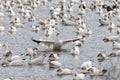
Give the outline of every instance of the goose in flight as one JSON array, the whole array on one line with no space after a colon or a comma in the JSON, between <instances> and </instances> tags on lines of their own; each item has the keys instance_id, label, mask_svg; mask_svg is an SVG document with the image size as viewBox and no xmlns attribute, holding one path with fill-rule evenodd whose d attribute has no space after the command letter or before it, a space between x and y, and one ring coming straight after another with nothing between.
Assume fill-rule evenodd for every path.
<instances>
[{"instance_id":1,"label":"goose in flight","mask_svg":"<svg viewBox=\"0 0 120 80\"><path fill-rule=\"evenodd\" d=\"M55 41L45 40L37 40L32 38L32 42L33 41L39 44L40 43L45 45L46 46L51 47L49 46L53 45L53 49L54 51L61 50L62 47L67 44L81 39L77 38L78 39L65 40L61 40L58 38L59 34L58 32L56 36L57 36L57 39Z\"/></svg>"}]
</instances>

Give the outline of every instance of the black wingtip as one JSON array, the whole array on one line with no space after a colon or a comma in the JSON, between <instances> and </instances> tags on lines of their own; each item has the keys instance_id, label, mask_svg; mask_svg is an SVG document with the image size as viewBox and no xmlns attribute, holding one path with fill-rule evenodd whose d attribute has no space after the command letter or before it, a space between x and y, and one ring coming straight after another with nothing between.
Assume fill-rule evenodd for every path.
<instances>
[{"instance_id":1,"label":"black wingtip","mask_svg":"<svg viewBox=\"0 0 120 80\"><path fill-rule=\"evenodd\" d=\"M31 38L31 40L37 43L40 43L40 41L36 40L33 38Z\"/></svg>"}]
</instances>

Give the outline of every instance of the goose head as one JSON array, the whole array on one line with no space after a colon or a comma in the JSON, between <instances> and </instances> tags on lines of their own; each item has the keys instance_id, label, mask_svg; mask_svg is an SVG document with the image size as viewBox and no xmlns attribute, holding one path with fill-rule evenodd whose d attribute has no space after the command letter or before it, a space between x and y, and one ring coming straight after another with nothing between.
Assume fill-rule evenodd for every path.
<instances>
[{"instance_id":1,"label":"goose head","mask_svg":"<svg viewBox=\"0 0 120 80\"><path fill-rule=\"evenodd\" d=\"M106 36L103 40L105 42L109 42L109 40Z\"/></svg>"},{"instance_id":2,"label":"goose head","mask_svg":"<svg viewBox=\"0 0 120 80\"><path fill-rule=\"evenodd\" d=\"M111 57L116 57L117 56L116 53L113 52L108 55Z\"/></svg>"},{"instance_id":3,"label":"goose head","mask_svg":"<svg viewBox=\"0 0 120 80\"><path fill-rule=\"evenodd\" d=\"M4 68L5 67L8 66L9 62L10 61L6 61L1 64Z\"/></svg>"},{"instance_id":4,"label":"goose head","mask_svg":"<svg viewBox=\"0 0 120 80\"><path fill-rule=\"evenodd\" d=\"M49 59L51 61L58 60L59 58L59 54L50 54Z\"/></svg>"},{"instance_id":5,"label":"goose head","mask_svg":"<svg viewBox=\"0 0 120 80\"><path fill-rule=\"evenodd\" d=\"M107 71L107 69L102 69L102 73L105 74Z\"/></svg>"},{"instance_id":6,"label":"goose head","mask_svg":"<svg viewBox=\"0 0 120 80\"><path fill-rule=\"evenodd\" d=\"M62 68L60 68L56 70L58 71L56 72L62 72Z\"/></svg>"}]
</instances>

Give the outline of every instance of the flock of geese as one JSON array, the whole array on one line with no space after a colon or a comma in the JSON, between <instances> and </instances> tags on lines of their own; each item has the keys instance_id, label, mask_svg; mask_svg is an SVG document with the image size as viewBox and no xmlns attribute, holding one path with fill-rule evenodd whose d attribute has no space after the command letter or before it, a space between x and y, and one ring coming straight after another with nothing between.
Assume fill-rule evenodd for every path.
<instances>
[{"instance_id":1,"label":"flock of geese","mask_svg":"<svg viewBox=\"0 0 120 80\"><path fill-rule=\"evenodd\" d=\"M50 15L49 19L42 18L38 20L38 24L34 25L31 27L32 31L37 33L40 31L44 31L43 35L47 38L45 39L35 39L35 37L33 37L29 40L33 41L33 45L34 44L36 43L41 45L42 46L46 46L54 52L55 51L60 51L65 48L63 46L70 44L72 44L72 48L69 52L74 56L79 56L80 54L80 49L86 40L86 37L88 37L93 34L93 32L86 24L84 20L84 18L88 9L91 9L91 11L96 13L97 16L98 14L99 20L98 18L99 25L102 29L103 26L107 27L110 33L111 33L117 29L116 34L117 35L113 35L105 37L104 37L103 41L106 42L112 42L113 48L114 51L107 55L102 53L98 54L97 58L99 61L103 61L108 59L111 57L120 56L120 36L119 38L120 32L120 12L119 7L120 1L118 0L106 0L109 1L110 5L106 4L103 0L92 0L90 1L91 5L89 7L86 3L85 0L58 0L58 5L54 6L54 5L49 7L49 15ZM38 48L35 47L31 48L26 48L25 50L25 54L18 55L14 55L12 51L8 49L9 45L5 43L4 44L0 44L1 49L5 51L4 52L3 56L5 57L5 61L1 62L1 66L5 67L12 66L24 66L24 60L26 60L26 57L29 57L28 61L28 65L45 65L47 64L43 62L47 57L48 61L49 68L54 68L56 69L56 73L58 76L65 75L72 75L73 79L71 80L86 80L86 74L88 74L92 76L100 76L104 75L109 71L106 69L102 68L100 69L96 67L95 66L91 60L83 62L80 66L80 68L81 72L76 71L68 68L65 68L59 60L60 58L59 54L55 53L49 54L49 56L46 54L38 56ZM4 0L2 1L0 0L0 18L5 17L3 16L8 16L9 20L11 21L7 24L9 24L9 28L8 32L12 33L11 34L16 32L18 28L22 28L24 29L26 27L25 24L16 14L16 13L20 15L23 19L29 22L32 22L37 21L37 17L33 14L32 10L38 9L39 6L47 6L47 4L51 4L55 1L51 0L23 0L25 1L19 0ZM63 26L67 26L74 27L76 36L75 37L75 38L65 40L61 40L60 38L59 25ZM0 32L4 32L7 28L4 26L0 26ZM49 38L54 35L55 35L56 39L54 40L49 40ZM113 22L114 17L116 17L117 15L116 26ZM74 12L74 6L78 6L76 8L77 12ZM3 80L14 80L11 78L7 78ZM17 11L14 10L14 8L17 8Z\"/></svg>"}]
</instances>

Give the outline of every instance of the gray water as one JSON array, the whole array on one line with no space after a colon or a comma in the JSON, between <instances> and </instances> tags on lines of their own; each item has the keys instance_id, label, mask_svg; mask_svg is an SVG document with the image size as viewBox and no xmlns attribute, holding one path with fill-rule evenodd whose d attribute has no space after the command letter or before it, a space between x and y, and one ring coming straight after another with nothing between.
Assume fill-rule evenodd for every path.
<instances>
[{"instance_id":1,"label":"gray water","mask_svg":"<svg viewBox=\"0 0 120 80\"><path fill-rule=\"evenodd\" d=\"M5 67L0 66L0 80L2 80L8 77L10 77L14 80L72 80L72 76L57 76L56 73L56 69L49 69L48 57L50 53L57 53L55 52L42 52L48 49L31 41L31 39L32 37L38 39L38 38L43 39L45 38L43 29L42 31L41 29L38 33L33 32L31 26L34 25L38 24L39 19L42 18L50 18L49 9L50 6L53 5L48 2L46 5L47 6L40 6L33 10L33 14L37 19L37 20L33 22L29 22L20 16L15 7L14 8L15 13L16 11L16 15L20 17L21 21L21 22L25 23L25 28L18 28L16 33L11 34L11 33L7 32L9 31L10 23L9 25L10 20L7 15L6 11L4 11L6 16L4 17L0 17L0 24L1 26L5 26L5 30L4 32L0 32L0 43L3 44L5 43L9 45L9 49L13 51L15 56L15 54L25 54L25 49L29 47L29 48L33 47L37 47L39 49L38 54L42 55L43 54L47 54L47 58L45 60L45 65L41 66L42 65L33 65L29 66L27 63L29 58L25 57L26 59L24 62L24 66L16 67L11 66ZM102 53L109 54L112 50L112 44L103 42L102 39L106 36L115 35L116 33L115 29L111 34L108 30L107 27L99 27L99 23L98 20L99 18L97 14L89 9L87 9L86 12L86 14L83 19L88 27L92 30L93 34L87 37L85 42L80 49L80 55L79 55L75 57L71 55L70 51L72 47L72 45L66 46L63 48L67 49L67 52L59 52L60 56L60 62L61 62L63 67L65 68L69 68L79 72L80 71L80 67L82 63L89 60L94 60L93 65L99 68L106 68L108 71L106 75L104 76L95 77L91 77L88 75L86 75L86 79L84 80L119 80L120 78L120 62L119 64L120 59L119 57L109 58L111 59L102 62L98 62L97 59L97 54L101 52ZM59 25L58 29L60 33L61 39L69 39L76 38L75 28L71 26L69 27ZM0 63L2 63L5 59L3 56L4 51L1 48L0 53L0 59L1 57ZM86 4L90 5L90 1L92 0L86 0ZM54 4L57 3L57 2L58 1L54 0ZM116 16L115 19L116 21Z\"/></svg>"}]
</instances>

